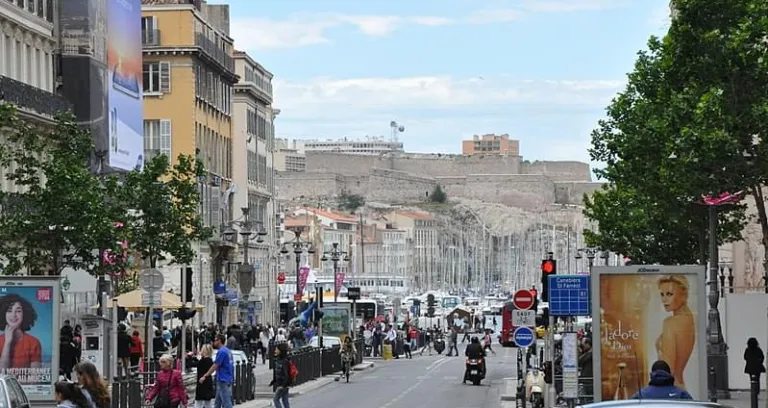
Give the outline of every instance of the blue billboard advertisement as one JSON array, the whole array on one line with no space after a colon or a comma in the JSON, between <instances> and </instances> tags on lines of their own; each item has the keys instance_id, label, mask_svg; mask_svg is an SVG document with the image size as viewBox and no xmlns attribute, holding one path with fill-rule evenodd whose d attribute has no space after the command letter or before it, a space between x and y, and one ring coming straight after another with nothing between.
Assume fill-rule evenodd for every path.
<instances>
[{"instance_id":1,"label":"blue billboard advertisement","mask_svg":"<svg viewBox=\"0 0 768 408\"><path fill-rule=\"evenodd\" d=\"M143 168L143 130L142 65L141 14L141 0L107 0L107 53L108 81L107 92L109 111L108 121L109 125L108 137L109 141L109 167L128 171Z\"/></svg>"},{"instance_id":2,"label":"blue billboard advertisement","mask_svg":"<svg viewBox=\"0 0 768 408\"><path fill-rule=\"evenodd\" d=\"M59 357L59 309L60 303L59 282L56 278L6 277L0 280L0 356L0 373L14 375L21 384L27 396L34 401L54 401L54 384L58 379Z\"/></svg>"}]
</instances>

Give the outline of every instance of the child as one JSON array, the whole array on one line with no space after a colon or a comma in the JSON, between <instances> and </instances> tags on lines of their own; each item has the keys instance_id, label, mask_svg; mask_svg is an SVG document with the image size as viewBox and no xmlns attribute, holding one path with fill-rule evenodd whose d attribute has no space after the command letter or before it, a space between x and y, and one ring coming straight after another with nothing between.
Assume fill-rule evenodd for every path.
<instances>
[{"instance_id":1,"label":"child","mask_svg":"<svg viewBox=\"0 0 768 408\"><path fill-rule=\"evenodd\" d=\"M90 408L90 404L80 389L76 384L62 381L55 383L55 395L57 404L57 408Z\"/></svg>"}]
</instances>

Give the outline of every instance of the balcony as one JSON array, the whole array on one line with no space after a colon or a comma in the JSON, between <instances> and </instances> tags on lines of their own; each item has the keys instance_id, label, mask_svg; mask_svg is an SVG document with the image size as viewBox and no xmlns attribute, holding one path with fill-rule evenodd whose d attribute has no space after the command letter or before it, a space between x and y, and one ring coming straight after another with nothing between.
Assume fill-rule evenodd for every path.
<instances>
[{"instance_id":1,"label":"balcony","mask_svg":"<svg viewBox=\"0 0 768 408\"><path fill-rule=\"evenodd\" d=\"M235 65L234 58L227 53L204 35L200 33L197 33L195 39L195 45L200 48L204 57L208 57L212 62L218 64L230 73L235 73Z\"/></svg>"},{"instance_id":2,"label":"balcony","mask_svg":"<svg viewBox=\"0 0 768 408\"><path fill-rule=\"evenodd\" d=\"M161 40L160 30L142 30L142 46L161 46L160 38Z\"/></svg>"},{"instance_id":3,"label":"balcony","mask_svg":"<svg viewBox=\"0 0 768 408\"><path fill-rule=\"evenodd\" d=\"M62 97L8 77L0 75L0 102L11 103L18 106L22 110L36 113L42 116L53 117L57 114L71 110L71 104Z\"/></svg>"}]
</instances>

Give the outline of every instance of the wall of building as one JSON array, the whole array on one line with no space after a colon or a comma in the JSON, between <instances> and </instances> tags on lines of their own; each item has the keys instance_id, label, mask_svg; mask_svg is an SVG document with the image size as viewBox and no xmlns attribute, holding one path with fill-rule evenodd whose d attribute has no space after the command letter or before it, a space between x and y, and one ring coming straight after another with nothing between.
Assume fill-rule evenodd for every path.
<instances>
[{"instance_id":1,"label":"wall of building","mask_svg":"<svg viewBox=\"0 0 768 408\"><path fill-rule=\"evenodd\" d=\"M592 181L592 174L588 163L573 161L533 161L535 162L523 161L521 167L521 173L526 174L537 174L546 175L556 181L572 181L577 182Z\"/></svg>"},{"instance_id":2,"label":"wall of building","mask_svg":"<svg viewBox=\"0 0 768 408\"><path fill-rule=\"evenodd\" d=\"M409 173L398 171L383 169L373 169L370 174L368 181L366 199L372 201L397 202L412 202L426 199L428 193L432 192L437 183L435 179L417 176Z\"/></svg>"},{"instance_id":3,"label":"wall of building","mask_svg":"<svg viewBox=\"0 0 768 408\"><path fill-rule=\"evenodd\" d=\"M599 182L555 182L555 191L556 203L563 204L581 205L583 202L583 198L585 194L590 194L601 187L605 183Z\"/></svg>"},{"instance_id":4,"label":"wall of building","mask_svg":"<svg viewBox=\"0 0 768 408\"><path fill-rule=\"evenodd\" d=\"M142 16L155 16L157 23L156 29L160 32L160 38L162 46L179 45L195 45L195 17L191 6L185 9L181 8L165 9L161 6L154 7L146 5L142 5Z\"/></svg>"},{"instance_id":5,"label":"wall of building","mask_svg":"<svg viewBox=\"0 0 768 408\"><path fill-rule=\"evenodd\" d=\"M309 197L328 198L338 196L342 191L344 187L344 177L333 173L307 172L301 173L291 172L278 174L276 186L278 196L282 199L286 199L291 200L302 196Z\"/></svg>"}]
</instances>

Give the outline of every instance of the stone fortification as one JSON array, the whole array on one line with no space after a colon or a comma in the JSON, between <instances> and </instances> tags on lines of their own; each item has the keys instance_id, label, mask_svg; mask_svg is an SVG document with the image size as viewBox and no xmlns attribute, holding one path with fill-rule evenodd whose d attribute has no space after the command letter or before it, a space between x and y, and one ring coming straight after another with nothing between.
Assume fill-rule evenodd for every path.
<instances>
[{"instance_id":1,"label":"stone fortification","mask_svg":"<svg viewBox=\"0 0 768 408\"><path fill-rule=\"evenodd\" d=\"M469 156L428 154L394 154L377 157L320 152L307 152L307 173L286 173L278 175L277 184L279 197L288 200L307 198L329 199L344 193L362 195L369 201L399 204L424 200L437 184L443 187L449 197L468 198L515 207L535 209L551 204L580 204L584 193L589 193L601 184L592 182L588 164L577 162L528 162L517 156Z\"/></svg>"}]
</instances>

